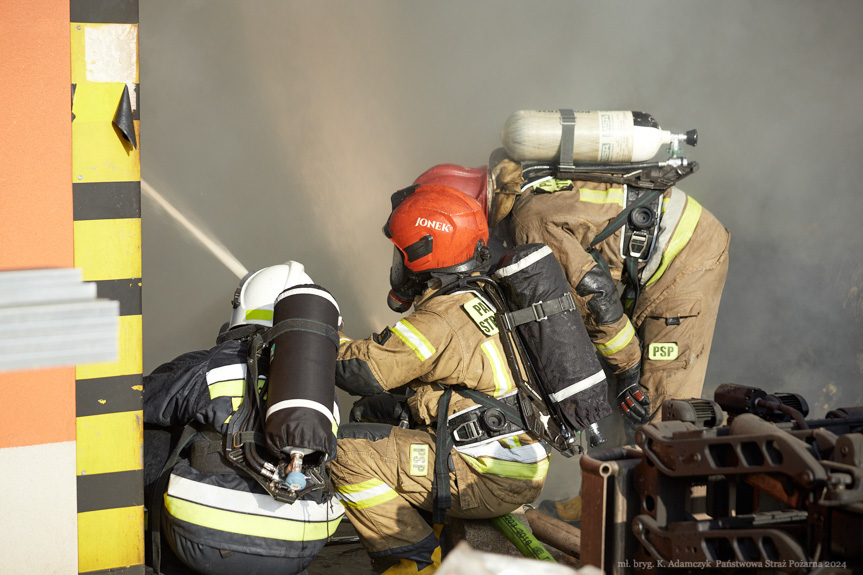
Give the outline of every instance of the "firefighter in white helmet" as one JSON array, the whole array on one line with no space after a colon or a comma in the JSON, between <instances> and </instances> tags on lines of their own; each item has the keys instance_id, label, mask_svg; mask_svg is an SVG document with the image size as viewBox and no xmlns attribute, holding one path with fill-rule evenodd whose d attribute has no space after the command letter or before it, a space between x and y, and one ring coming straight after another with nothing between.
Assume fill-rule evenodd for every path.
<instances>
[{"instance_id":1,"label":"firefighter in white helmet","mask_svg":"<svg viewBox=\"0 0 863 575\"><path fill-rule=\"evenodd\" d=\"M440 294L441 285L488 268L488 231L485 214L477 202L449 186L416 186L395 193L393 210L384 231L395 245L391 282L393 289L390 305L406 302L414 307L412 314L364 340L346 340L341 344L336 374L338 387L354 395L367 396L407 387L410 412L417 425L412 429L377 423L349 423L340 427L337 459L331 464L332 480L349 517L376 566L390 573L432 573L442 560L437 528L443 524L446 513L458 518L486 518L500 516L536 499L542 490L549 463L548 447L525 433L515 404L516 388L497 332L491 333L481 327L482 319L495 311L481 293L467 288ZM498 401L510 415L492 428L482 422L488 408L473 400L482 397ZM432 513L431 525L424 520L420 510Z\"/></svg>"},{"instance_id":2,"label":"firefighter in white helmet","mask_svg":"<svg viewBox=\"0 0 863 575\"><path fill-rule=\"evenodd\" d=\"M159 367L144 379L144 405L146 478L149 506L152 551L149 564L158 570L161 553L160 529L175 556L191 569L204 574L255 573L299 573L305 570L336 528L345 511L332 492L317 490L288 503L275 500L249 473L224 456L223 448L230 424L248 398L250 337L261 334L273 325L274 304L280 294L315 286L300 262L291 261L249 273L233 295L231 319L212 349L187 353ZM171 431L175 437L183 429L179 445L169 458L167 449L159 450L160 440ZM259 386L267 382L266 355L257 368ZM177 561L167 552L165 562Z\"/></svg>"}]
</instances>

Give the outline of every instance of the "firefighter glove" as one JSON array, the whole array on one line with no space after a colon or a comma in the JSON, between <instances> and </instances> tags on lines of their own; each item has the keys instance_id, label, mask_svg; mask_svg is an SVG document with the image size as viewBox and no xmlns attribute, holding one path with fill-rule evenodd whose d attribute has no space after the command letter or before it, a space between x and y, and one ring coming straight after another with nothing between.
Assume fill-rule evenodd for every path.
<instances>
[{"instance_id":1,"label":"firefighter glove","mask_svg":"<svg viewBox=\"0 0 863 575\"><path fill-rule=\"evenodd\" d=\"M638 367L630 369L623 373L618 375L617 379L619 391L617 397L618 410L629 423L635 425L642 425L648 422L651 414L650 409L650 399L643 391L638 382L640 371Z\"/></svg>"},{"instance_id":2,"label":"firefighter glove","mask_svg":"<svg viewBox=\"0 0 863 575\"><path fill-rule=\"evenodd\" d=\"M650 400L637 383L635 383L624 389L617 395L618 409L621 414L630 422L636 425L642 425L647 423L650 418Z\"/></svg>"}]
</instances>

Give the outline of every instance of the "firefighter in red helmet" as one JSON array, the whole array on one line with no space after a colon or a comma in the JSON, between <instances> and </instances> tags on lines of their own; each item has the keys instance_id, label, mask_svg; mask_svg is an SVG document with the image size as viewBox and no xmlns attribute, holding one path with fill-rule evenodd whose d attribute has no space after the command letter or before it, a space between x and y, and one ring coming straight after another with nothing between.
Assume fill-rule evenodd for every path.
<instances>
[{"instance_id":1,"label":"firefighter in red helmet","mask_svg":"<svg viewBox=\"0 0 863 575\"><path fill-rule=\"evenodd\" d=\"M435 165L416 179L427 183L444 181L486 205L489 225L505 242L513 244L540 242L550 246L564 270L592 340L617 381L618 410L623 414L627 441L633 442L634 429L652 418L658 419L661 405L666 399L700 397L721 295L727 272L730 234L715 217L690 196L674 185L658 197L658 208L653 210L657 237L637 266L639 295L634 302L622 284L625 258L621 256L623 234L631 234L629 223L595 245L600 257L595 259L589 252L592 242L621 211L624 202L622 186L596 182L524 178L521 164L509 158L502 149L493 152L487 167L467 168L453 164Z\"/></svg>"},{"instance_id":2,"label":"firefighter in red helmet","mask_svg":"<svg viewBox=\"0 0 863 575\"><path fill-rule=\"evenodd\" d=\"M457 279L484 271L489 266L488 231L485 211L475 200L446 185L418 185L397 192L393 198L394 208L383 230L396 247L391 274L391 305L414 311L393 325L363 340L342 339L336 371L337 386L353 395L368 396L406 387L414 429L371 423L344 424L339 428L338 455L331 468L333 483L345 506L348 515L375 564L391 573L432 573L442 560L438 529L433 529L419 510L432 513L432 525L443 525L446 513L459 518L487 518L503 515L540 496L550 459L546 445L526 434L515 404L516 387L496 331L490 334L480 327L481 316L495 313L482 292L469 287L447 290ZM489 409L482 401L497 401L510 415L493 427L483 424L483 414Z\"/></svg>"}]
</instances>

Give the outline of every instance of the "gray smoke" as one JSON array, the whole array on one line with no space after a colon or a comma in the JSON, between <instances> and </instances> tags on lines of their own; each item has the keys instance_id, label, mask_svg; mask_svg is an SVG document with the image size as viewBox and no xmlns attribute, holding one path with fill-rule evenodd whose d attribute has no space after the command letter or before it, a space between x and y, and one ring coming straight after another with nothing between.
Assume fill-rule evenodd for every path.
<instances>
[{"instance_id":1,"label":"gray smoke","mask_svg":"<svg viewBox=\"0 0 863 575\"><path fill-rule=\"evenodd\" d=\"M803 394L816 416L835 406L863 404L863 232L863 203L857 170L863 154L863 121L858 104L863 88L863 3L856 1L724 0L616 0L603 3L573 0L404 2L400 0L304 2L292 0L148 0L140 5L142 175L191 220L205 228L250 270L295 258L340 301L348 335L362 338L398 319L385 305L391 247L380 231L389 210L389 195L436 162L484 165L507 116L517 109L629 109L650 112L667 130L699 129L700 144L687 152L702 168L680 185L732 231L732 255L704 395L726 381ZM187 350L209 347L229 313L236 277L151 203L143 204L144 372Z\"/></svg>"}]
</instances>

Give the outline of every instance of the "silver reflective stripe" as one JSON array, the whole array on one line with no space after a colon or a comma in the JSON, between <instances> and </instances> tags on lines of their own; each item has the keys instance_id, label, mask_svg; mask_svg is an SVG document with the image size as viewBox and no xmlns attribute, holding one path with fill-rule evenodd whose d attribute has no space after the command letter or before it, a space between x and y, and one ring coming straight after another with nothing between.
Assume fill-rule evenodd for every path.
<instances>
[{"instance_id":1,"label":"silver reflective stripe","mask_svg":"<svg viewBox=\"0 0 863 575\"><path fill-rule=\"evenodd\" d=\"M559 402L571 396L587 389L598 383L606 380L604 371L600 370L600 371L589 377L567 387L562 390L550 395L551 399L556 402Z\"/></svg>"},{"instance_id":2,"label":"silver reflective stripe","mask_svg":"<svg viewBox=\"0 0 863 575\"><path fill-rule=\"evenodd\" d=\"M208 371L206 376L207 384L210 385L223 381L245 379L247 368L246 364L241 364L237 363L217 368Z\"/></svg>"},{"instance_id":3,"label":"silver reflective stripe","mask_svg":"<svg viewBox=\"0 0 863 575\"><path fill-rule=\"evenodd\" d=\"M551 248L544 246L541 248L515 263L500 269L493 275L497 278L501 278L510 276L533 264L546 256L553 255Z\"/></svg>"},{"instance_id":4,"label":"silver reflective stripe","mask_svg":"<svg viewBox=\"0 0 863 575\"><path fill-rule=\"evenodd\" d=\"M297 407L311 409L319 412L325 415L333 423L337 423L336 418L330 410L321 404L310 400L302 399L292 399L278 402L267 409L266 418L269 418L271 414L280 410Z\"/></svg>"},{"instance_id":5,"label":"silver reflective stripe","mask_svg":"<svg viewBox=\"0 0 863 575\"><path fill-rule=\"evenodd\" d=\"M285 504L274 499L270 495L244 492L198 482L172 474L168 486L167 495L215 508L234 512L306 522L328 522L345 513L341 503L334 498L323 504L305 500L298 500L291 504Z\"/></svg>"},{"instance_id":6,"label":"silver reflective stripe","mask_svg":"<svg viewBox=\"0 0 863 575\"><path fill-rule=\"evenodd\" d=\"M293 295L300 295L304 294L313 295L324 298L331 302L336 309L340 311L338 304L331 294L321 289L310 287L296 287L294 288L290 288L282 292L276 299L276 303L277 303L286 297Z\"/></svg>"},{"instance_id":7,"label":"silver reflective stripe","mask_svg":"<svg viewBox=\"0 0 863 575\"><path fill-rule=\"evenodd\" d=\"M686 203L686 194L681 190L672 186L670 197L660 217L659 233L652 253L640 275L642 284L644 284L649 280L659 267L662 261L663 254L682 216Z\"/></svg>"},{"instance_id":8,"label":"silver reflective stripe","mask_svg":"<svg viewBox=\"0 0 863 575\"><path fill-rule=\"evenodd\" d=\"M521 435L523 431L499 436L475 443L463 446L455 446L456 451L475 458L488 457L504 461L510 461L529 464L536 463L548 457L548 452L541 442L509 448L503 446L500 442Z\"/></svg>"}]
</instances>

